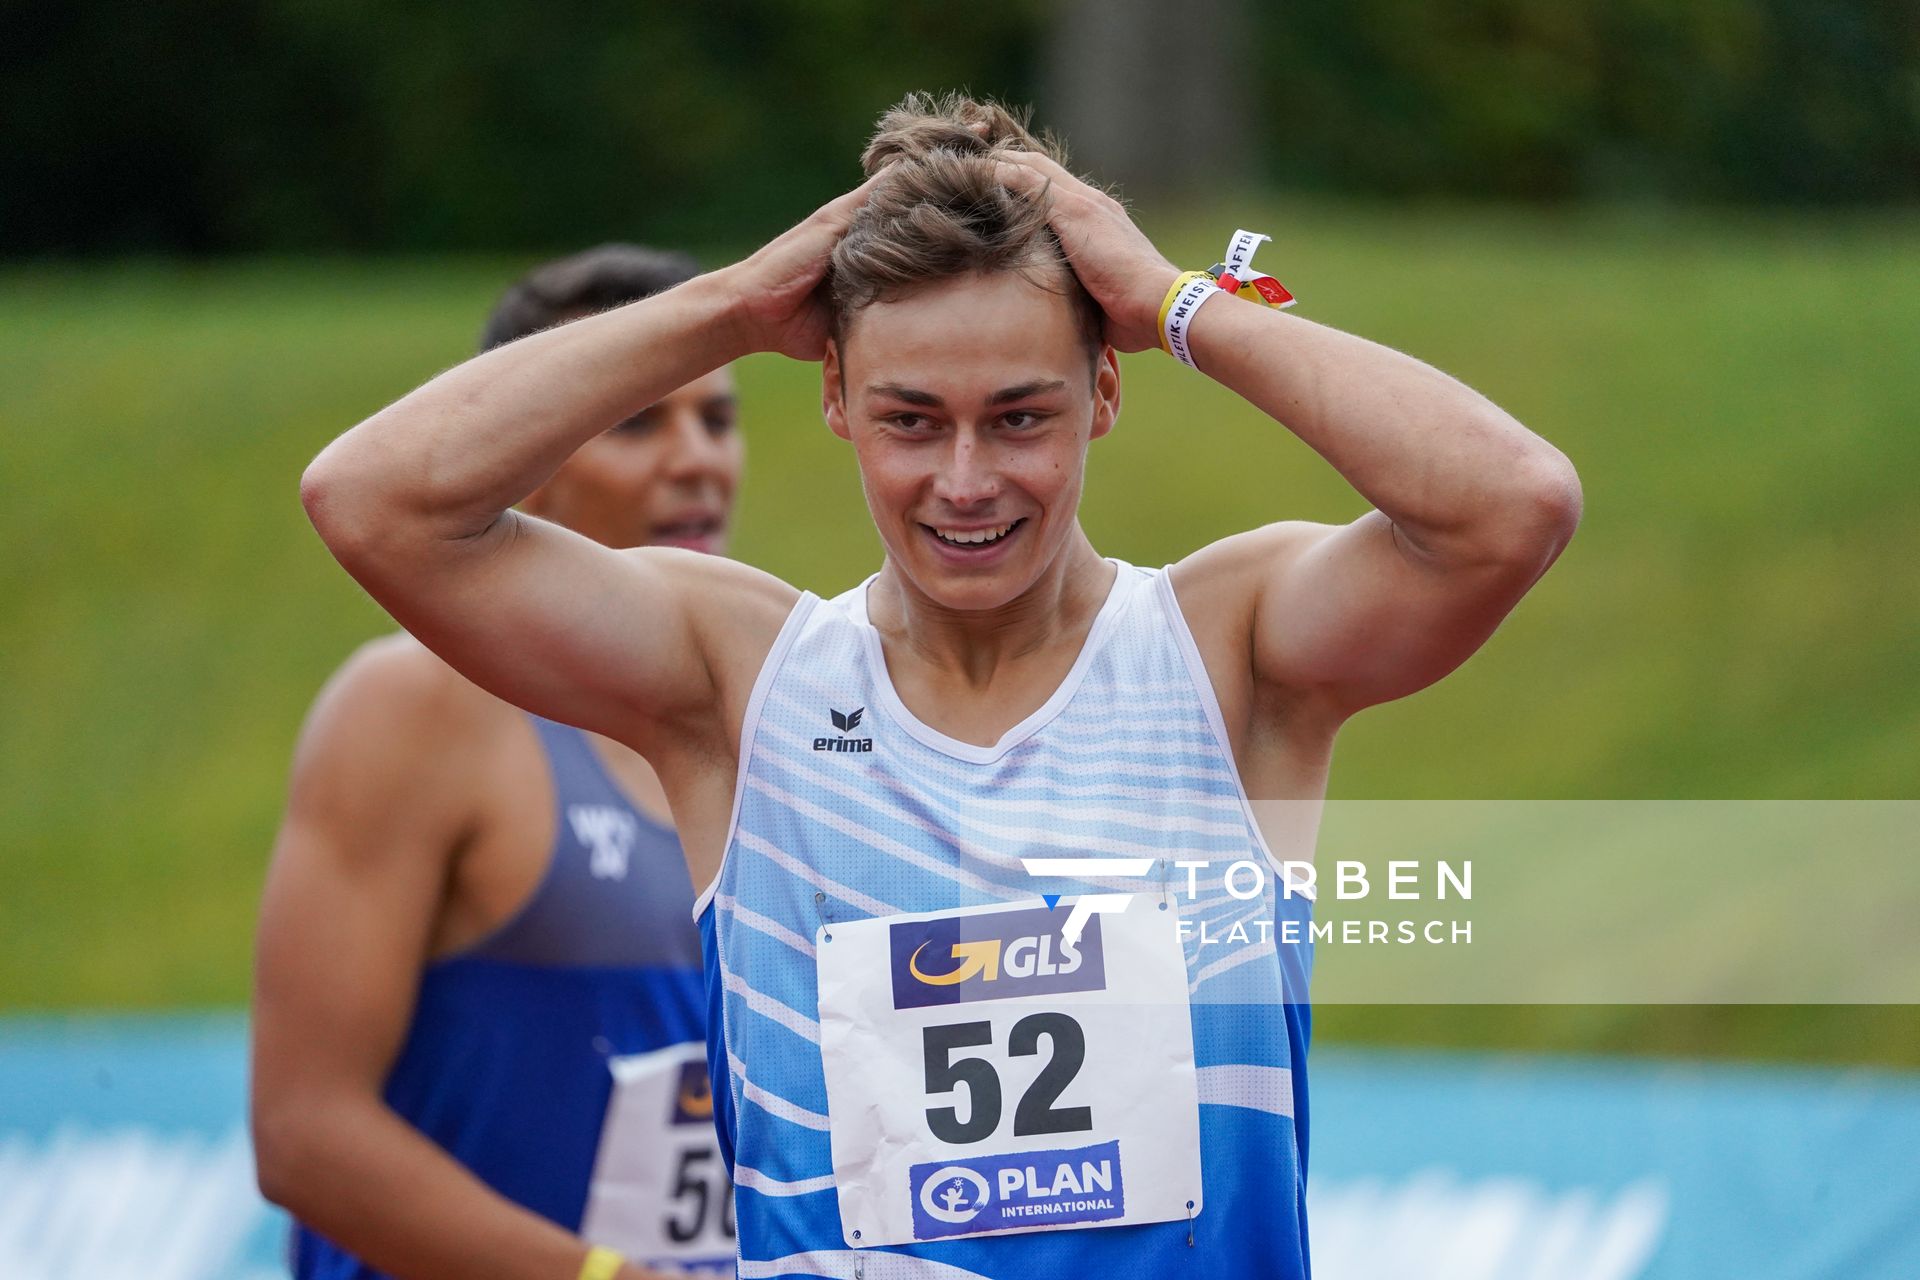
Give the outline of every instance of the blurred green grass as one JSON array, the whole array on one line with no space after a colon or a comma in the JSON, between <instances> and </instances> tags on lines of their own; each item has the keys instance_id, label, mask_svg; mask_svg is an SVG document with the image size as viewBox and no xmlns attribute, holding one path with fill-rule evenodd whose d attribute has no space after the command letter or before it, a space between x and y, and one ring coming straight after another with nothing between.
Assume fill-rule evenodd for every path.
<instances>
[{"instance_id":1,"label":"blurred green grass","mask_svg":"<svg viewBox=\"0 0 1920 1280\"><path fill-rule=\"evenodd\" d=\"M1269 201L1240 221L1276 233L1260 259L1302 297L1301 313L1411 351L1477 386L1570 454L1586 484L1586 522L1567 555L1479 656L1434 690L1355 720L1335 756L1334 795L1373 798L1878 798L1914 796L1920 763L1920 666L1916 661L1920 377L1920 219L1910 215L1816 219L1402 210ZM299 469L331 436L468 352L491 298L527 260L340 260L0 268L0 412L6 441L0 525L0 1009L231 1004L246 998L252 915L294 731L315 688L353 645L387 625L310 534L295 498ZM1093 450L1084 520L1097 546L1138 563L1160 564L1224 534L1276 518L1349 519L1361 503L1311 451L1218 388L1155 355L1127 358L1121 427ZM1920 1062L1920 1022L1912 1009L1649 1009L1592 1006L1544 1009L1322 1009L1318 1030L1332 1038ZM850 459L819 422L814 368L760 356L739 368L751 448L736 552L798 584L829 593L855 583L878 559ZM1177 261L1212 262L1227 222L1180 213L1142 220Z\"/></svg>"}]
</instances>

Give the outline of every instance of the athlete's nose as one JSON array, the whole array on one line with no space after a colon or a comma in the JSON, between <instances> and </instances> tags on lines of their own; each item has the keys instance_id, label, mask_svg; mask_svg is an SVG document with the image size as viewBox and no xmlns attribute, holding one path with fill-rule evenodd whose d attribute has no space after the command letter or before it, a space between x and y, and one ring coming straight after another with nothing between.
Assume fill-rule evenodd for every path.
<instances>
[{"instance_id":1,"label":"athlete's nose","mask_svg":"<svg viewBox=\"0 0 1920 1280\"><path fill-rule=\"evenodd\" d=\"M935 492L940 499L958 509L976 507L991 501L998 494L999 480L992 452L972 429L963 427L953 433L951 446L936 479Z\"/></svg>"},{"instance_id":2,"label":"athlete's nose","mask_svg":"<svg viewBox=\"0 0 1920 1280\"><path fill-rule=\"evenodd\" d=\"M698 409L688 408L674 414L665 428L670 432L665 470L676 479L720 478L732 473L735 457L731 431L716 433Z\"/></svg>"}]
</instances>

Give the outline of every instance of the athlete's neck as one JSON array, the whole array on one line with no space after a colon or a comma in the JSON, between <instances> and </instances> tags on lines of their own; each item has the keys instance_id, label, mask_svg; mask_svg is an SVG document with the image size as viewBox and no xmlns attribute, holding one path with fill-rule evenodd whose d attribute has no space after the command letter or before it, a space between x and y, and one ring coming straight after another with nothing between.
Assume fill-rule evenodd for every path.
<instances>
[{"instance_id":1,"label":"athlete's neck","mask_svg":"<svg viewBox=\"0 0 1920 1280\"><path fill-rule=\"evenodd\" d=\"M868 591L869 620L896 651L903 647L915 662L923 663L962 685L985 690L1003 668L1063 647L1077 650L1111 589L1115 571L1076 526L1069 542L1030 586L1004 604L989 610L955 610L930 598L888 559Z\"/></svg>"}]
</instances>

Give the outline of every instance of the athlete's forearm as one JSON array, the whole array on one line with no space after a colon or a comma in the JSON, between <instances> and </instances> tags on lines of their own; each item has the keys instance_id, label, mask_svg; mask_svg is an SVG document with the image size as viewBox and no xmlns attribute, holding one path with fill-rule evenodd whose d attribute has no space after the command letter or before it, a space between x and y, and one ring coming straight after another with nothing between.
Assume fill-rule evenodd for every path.
<instances>
[{"instance_id":1,"label":"athlete's forearm","mask_svg":"<svg viewBox=\"0 0 1920 1280\"><path fill-rule=\"evenodd\" d=\"M586 441L751 348L738 319L740 293L727 269L698 278L670 291L497 348L445 372L337 438L313 461L302 481L302 499L328 543L434 546L479 533L541 485Z\"/></svg>"},{"instance_id":2,"label":"athlete's forearm","mask_svg":"<svg viewBox=\"0 0 1920 1280\"><path fill-rule=\"evenodd\" d=\"M1323 457L1420 549L1441 559L1533 558L1570 527L1580 505L1577 477L1564 455L1477 392L1421 361L1367 340L1281 312L1219 297L1197 312L1189 335L1199 367L1283 424Z\"/></svg>"},{"instance_id":3,"label":"athlete's forearm","mask_svg":"<svg viewBox=\"0 0 1920 1280\"><path fill-rule=\"evenodd\" d=\"M263 1191L307 1226L380 1271L407 1280L574 1280L588 1246L572 1233L500 1195L378 1101L370 1098L288 1108L284 1120L256 1119L259 1172ZM631 1267L622 1280L644 1274Z\"/></svg>"}]
</instances>

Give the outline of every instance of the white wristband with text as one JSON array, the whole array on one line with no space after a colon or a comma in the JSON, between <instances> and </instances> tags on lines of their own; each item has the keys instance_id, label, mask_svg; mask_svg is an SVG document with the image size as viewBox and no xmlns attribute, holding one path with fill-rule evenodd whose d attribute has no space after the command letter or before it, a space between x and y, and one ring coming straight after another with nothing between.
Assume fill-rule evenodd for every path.
<instances>
[{"instance_id":1,"label":"white wristband with text","mask_svg":"<svg viewBox=\"0 0 1920 1280\"><path fill-rule=\"evenodd\" d=\"M1221 292L1217 281L1202 273L1197 273L1197 278L1190 280L1181 288L1167 308L1164 323L1164 345L1169 352L1189 367L1198 368L1189 347L1187 333L1193 317L1203 303Z\"/></svg>"}]
</instances>

